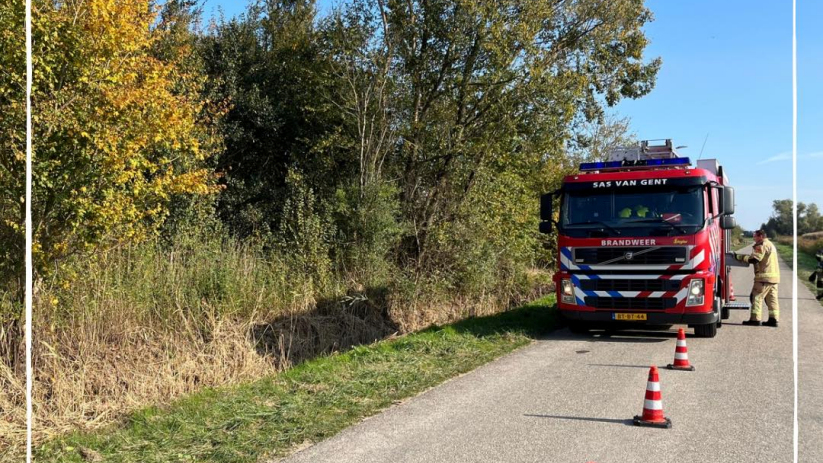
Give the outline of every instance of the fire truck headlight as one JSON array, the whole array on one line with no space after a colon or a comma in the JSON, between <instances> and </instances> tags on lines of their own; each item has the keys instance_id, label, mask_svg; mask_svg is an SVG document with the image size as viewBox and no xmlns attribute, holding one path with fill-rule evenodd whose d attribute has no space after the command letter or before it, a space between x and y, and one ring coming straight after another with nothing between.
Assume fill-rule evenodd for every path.
<instances>
[{"instance_id":1,"label":"fire truck headlight","mask_svg":"<svg viewBox=\"0 0 823 463\"><path fill-rule=\"evenodd\" d=\"M700 306L704 304L705 286L703 279L695 279L690 281L689 287L689 291L686 306Z\"/></svg>"},{"instance_id":2,"label":"fire truck headlight","mask_svg":"<svg viewBox=\"0 0 823 463\"><path fill-rule=\"evenodd\" d=\"M561 282L561 299L563 303L572 304L576 304L574 293L574 287L570 279L562 279Z\"/></svg>"}]
</instances>

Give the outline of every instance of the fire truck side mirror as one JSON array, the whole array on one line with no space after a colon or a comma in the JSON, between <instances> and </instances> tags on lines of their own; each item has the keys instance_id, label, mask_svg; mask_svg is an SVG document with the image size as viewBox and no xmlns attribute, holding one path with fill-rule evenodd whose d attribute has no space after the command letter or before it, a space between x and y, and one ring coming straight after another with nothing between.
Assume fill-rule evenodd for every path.
<instances>
[{"instance_id":1,"label":"fire truck side mirror","mask_svg":"<svg viewBox=\"0 0 823 463\"><path fill-rule=\"evenodd\" d=\"M550 234L552 230L553 213L552 209L553 205L553 193L548 193L540 196L540 217L541 221L539 225L539 229L540 233Z\"/></svg>"},{"instance_id":2,"label":"fire truck side mirror","mask_svg":"<svg viewBox=\"0 0 823 463\"><path fill-rule=\"evenodd\" d=\"M542 194L540 200L540 217L541 221L549 221L553 220L553 213L552 209L553 205L553 193Z\"/></svg>"},{"instance_id":3,"label":"fire truck side mirror","mask_svg":"<svg viewBox=\"0 0 823 463\"><path fill-rule=\"evenodd\" d=\"M733 216L725 215L720 218L720 225L721 229L725 230L729 230L734 229L737 225L736 220Z\"/></svg>"},{"instance_id":4,"label":"fire truck side mirror","mask_svg":"<svg viewBox=\"0 0 823 463\"><path fill-rule=\"evenodd\" d=\"M723 207L723 214L728 215L734 214L735 208L735 201L734 188L730 186L725 186L722 191Z\"/></svg>"}]
</instances>

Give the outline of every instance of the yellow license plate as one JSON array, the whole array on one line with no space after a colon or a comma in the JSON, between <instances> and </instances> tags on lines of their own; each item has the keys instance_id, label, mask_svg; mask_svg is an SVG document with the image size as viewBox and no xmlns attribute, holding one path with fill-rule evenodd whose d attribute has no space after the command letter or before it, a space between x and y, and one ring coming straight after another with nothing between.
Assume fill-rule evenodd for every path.
<instances>
[{"instance_id":1,"label":"yellow license plate","mask_svg":"<svg viewBox=\"0 0 823 463\"><path fill-rule=\"evenodd\" d=\"M636 321L643 321L647 320L647 314L643 313L613 313L613 320Z\"/></svg>"}]
</instances>

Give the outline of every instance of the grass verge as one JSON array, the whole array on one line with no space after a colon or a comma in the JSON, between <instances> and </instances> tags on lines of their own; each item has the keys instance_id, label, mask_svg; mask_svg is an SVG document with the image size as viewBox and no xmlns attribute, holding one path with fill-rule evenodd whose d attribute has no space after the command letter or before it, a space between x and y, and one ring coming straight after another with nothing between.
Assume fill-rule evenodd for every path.
<instances>
[{"instance_id":1,"label":"grass verge","mask_svg":"<svg viewBox=\"0 0 823 463\"><path fill-rule=\"evenodd\" d=\"M804 284L816 295L817 290L814 283L809 282L808 278L815 270L817 266L817 261L814 255L808 253L798 248L798 280ZM793 264L793 246L788 244L777 242L775 244L780 255L790 268Z\"/></svg>"},{"instance_id":2,"label":"grass verge","mask_svg":"<svg viewBox=\"0 0 823 463\"><path fill-rule=\"evenodd\" d=\"M57 462L115 461L122 462L248 462L286 455L299 446L320 441L400 400L413 396L450 378L466 372L529 343L535 337L557 326L558 319L553 298L549 297L519 308L496 315L469 319L453 324L367 345L308 361L282 373L241 386L207 389L177 401L165 408L150 407L131 414L120 424L96 432L71 434L43 445L36 451L37 462Z\"/></svg>"}]
</instances>

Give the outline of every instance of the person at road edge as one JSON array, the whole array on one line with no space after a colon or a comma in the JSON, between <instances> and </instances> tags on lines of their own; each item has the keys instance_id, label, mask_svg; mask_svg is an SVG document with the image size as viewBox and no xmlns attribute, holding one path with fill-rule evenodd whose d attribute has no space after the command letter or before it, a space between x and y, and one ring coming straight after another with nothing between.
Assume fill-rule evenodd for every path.
<instances>
[{"instance_id":1,"label":"person at road edge","mask_svg":"<svg viewBox=\"0 0 823 463\"><path fill-rule=\"evenodd\" d=\"M780 278L778 260L776 248L768 238L764 230L759 230L754 233L754 243L752 255L734 253L735 260L754 265L754 283L750 297L752 305L750 319L742 323L745 325L756 326L761 326L761 309L764 301L768 309L770 319L762 324L766 326L777 327L779 317L778 286Z\"/></svg>"},{"instance_id":2,"label":"person at road edge","mask_svg":"<svg viewBox=\"0 0 823 463\"><path fill-rule=\"evenodd\" d=\"M810 282L815 283L816 282L817 293L816 298L819 300L823 300L823 249L819 249L816 254L816 257L818 264L814 272L810 275L809 280Z\"/></svg>"}]
</instances>

